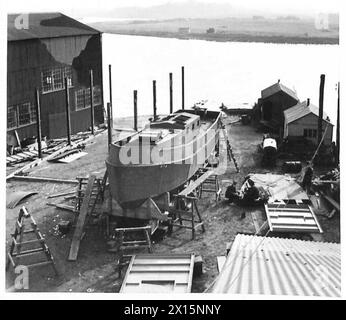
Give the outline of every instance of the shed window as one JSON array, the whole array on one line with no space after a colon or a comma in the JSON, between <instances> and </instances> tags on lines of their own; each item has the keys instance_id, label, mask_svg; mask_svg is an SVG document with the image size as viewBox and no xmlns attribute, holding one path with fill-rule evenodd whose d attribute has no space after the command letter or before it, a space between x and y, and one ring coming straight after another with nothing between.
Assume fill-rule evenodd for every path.
<instances>
[{"instance_id":1,"label":"shed window","mask_svg":"<svg viewBox=\"0 0 346 320\"><path fill-rule=\"evenodd\" d=\"M304 129L303 135L305 136L303 137L312 138L316 138L317 136L317 130L315 129Z\"/></svg>"},{"instance_id":2,"label":"shed window","mask_svg":"<svg viewBox=\"0 0 346 320\"><path fill-rule=\"evenodd\" d=\"M41 82L42 92L45 93L64 89L65 87L64 82L65 77L67 77L69 86L72 86L72 68L70 67L59 67L61 68L57 68L47 69L41 72Z\"/></svg>"},{"instance_id":3,"label":"shed window","mask_svg":"<svg viewBox=\"0 0 346 320\"><path fill-rule=\"evenodd\" d=\"M7 110L7 125L8 129L16 128L17 126L17 111L15 106L9 106Z\"/></svg>"},{"instance_id":4,"label":"shed window","mask_svg":"<svg viewBox=\"0 0 346 320\"><path fill-rule=\"evenodd\" d=\"M91 107L90 106L90 88L83 88L85 89L80 89L76 91L75 95L76 101L76 110L80 110ZM101 104L101 90L100 86L94 86L93 90L94 96L93 102L94 106Z\"/></svg>"},{"instance_id":5,"label":"shed window","mask_svg":"<svg viewBox=\"0 0 346 320\"><path fill-rule=\"evenodd\" d=\"M33 106L30 102L27 102L13 106L9 106L7 110L7 128L10 129L26 125L31 124L36 122L36 110L34 104Z\"/></svg>"},{"instance_id":6,"label":"shed window","mask_svg":"<svg viewBox=\"0 0 346 320\"><path fill-rule=\"evenodd\" d=\"M19 126L28 124L33 123L36 121L36 111L34 107L34 106L29 103L24 103L19 105L18 106L18 122Z\"/></svg>"}]
</instances>

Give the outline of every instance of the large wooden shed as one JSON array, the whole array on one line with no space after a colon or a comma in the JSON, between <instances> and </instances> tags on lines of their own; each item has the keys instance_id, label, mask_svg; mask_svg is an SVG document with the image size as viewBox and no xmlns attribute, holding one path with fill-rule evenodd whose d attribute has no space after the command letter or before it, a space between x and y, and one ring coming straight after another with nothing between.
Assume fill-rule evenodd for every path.
<instances>
[{"instance_id":1,"label":"large wooden shed","mask_svg":"<svg viewBox=\"0 0 346 320\"><path fill-rule=\"evenodd\" d=\"M8 15L7 94L7 134L10 138L16 129L20 140L37 135L36 134L35 89L38 88L40 93L41 109L42 135L51 138L62 137L66 135L65 89L64 78L68 77L72 133L88 130L91 122L89 69L93 70L93 83L95 123L103 123L102 61L102 55L101 32L60 13L30 13L24 15L12 14Z\"/></svg>"}]
</instances>

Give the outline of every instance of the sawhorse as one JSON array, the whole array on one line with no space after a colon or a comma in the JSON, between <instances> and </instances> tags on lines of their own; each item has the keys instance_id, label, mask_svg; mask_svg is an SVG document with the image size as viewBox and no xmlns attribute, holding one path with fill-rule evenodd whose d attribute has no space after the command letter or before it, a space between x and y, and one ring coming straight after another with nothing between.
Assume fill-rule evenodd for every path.
<instances>
[{"instance_id":1,"label":"sawhorse","mask_svg":"<svg viewBox=\"0 0 346 320\"><path fill-rule=\"evenodd\" d=\"M35 263L27 264L26 267L30 268L48 265L52 265L53 268L56 275L58 275L58 272L55 266L53 256L52 256L48 247L33 217L28 213L27 209L23 206L20 210L15 229L14 233L11 235L12 241L10 249L7 255L8 259L6 266L6 271L11 263L14 269L19 265L19 258L26 256L37 254L45 254L46 261L42 261ZM37 238L24 241L24 236L28 236L30 234L34 234ZM30 225L31 229L25 229L25 223L27 219L30 219ZM29 245L34 245L30 250L28 247ZM24 246L27 249L22 250ZM40 246L35 247L35 244Z\"/></svg>"},{"instance_id":2,"label":"sawhorse","mask_svg":"<svg viewBox=\"0 0 346 320\"><path fill-rule=\"evenodd\" d=\"M192 239L194 239L196 230L201 227L203 233L205 231L204 222L203 222L197 206L197 202L198 198L179 194L175 196L174 206L169 209L170 215L171 213L173 217L169 227L170 234L173 230L173 227L176 227L190 229L192 232Z\"/></svg>"}]
</instances>

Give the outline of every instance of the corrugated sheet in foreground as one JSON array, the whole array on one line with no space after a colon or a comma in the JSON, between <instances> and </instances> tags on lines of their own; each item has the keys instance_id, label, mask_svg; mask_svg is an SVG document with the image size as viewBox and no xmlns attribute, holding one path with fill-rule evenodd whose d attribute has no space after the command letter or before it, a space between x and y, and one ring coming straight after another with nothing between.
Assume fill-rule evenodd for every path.
<instances>
[{"instance_id":1,"label":"corrugated sheet in foreground","mask_svg":"<svg viewBox=\"0 0 346 320\"><path fill-rule=\"evenodd\" d=\"M235 239L229 254L218 278L209 292L216 293L283 295L318 296L339 297L341 293L341 265L340 244L305 241L292 239L270 238L238 234Z\"/></svg>"},{"instance_id":2,"label":"corrugated sheet in foreground","mask_svg":"<svg viewBox=\"0 0 346 320\"><path fill-rule=\"evenodd\" d=\"M120 291L122 293L187 293L191 292L194 258L194 254L173 254L167 255L147 254L149 255L141 254L139 255L134 255L131 260Z\"/></svg>"}]
</instances>

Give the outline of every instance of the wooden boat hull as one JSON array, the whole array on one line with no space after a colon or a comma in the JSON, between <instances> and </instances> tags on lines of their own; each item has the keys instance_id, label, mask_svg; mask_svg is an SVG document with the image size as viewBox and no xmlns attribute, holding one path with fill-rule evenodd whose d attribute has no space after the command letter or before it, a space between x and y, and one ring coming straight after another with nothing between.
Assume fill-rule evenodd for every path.
<instances>
[{"instance_id":1,"label":"wooden boat hull","mask_svg":"<svg viewBox=\"0 0 346 320\"><path fill-rule=\"evenodd\" d=\"M175 189L183 184L193 176L200 167L202 167L205 161L214 150L219 140L220 116L217 116L212 126L214 136L205 140L206 144L199 148L195 146L190 156L186 157L183 161L169 162L157 164L153 163L142 165L131 164L127 165L122 164L118 161L120 149L115 146L111 145L110 153L106 161L107 170L108 172L111 195L123 209L133 209L138 207L148 199L158 197L164 193Z\"/></svg>"},{"instance_id":2,"label":"wooden boat hull","mask_svg":"<svg viewBox=\"0 0 346 320\"><path fill-rule=\"evenodd\" d=\"M142 167L131 166L125 167L116 167L107 162L107 168L109 176L110 186L112 197L116 199L121 206L127 208L134 208L139 206L148 198L157 196L165 192L170 191L178 187L188 180L197 170L199 166L196 164L177 164L157 165Z\"/></svg>"}]
</instances>

